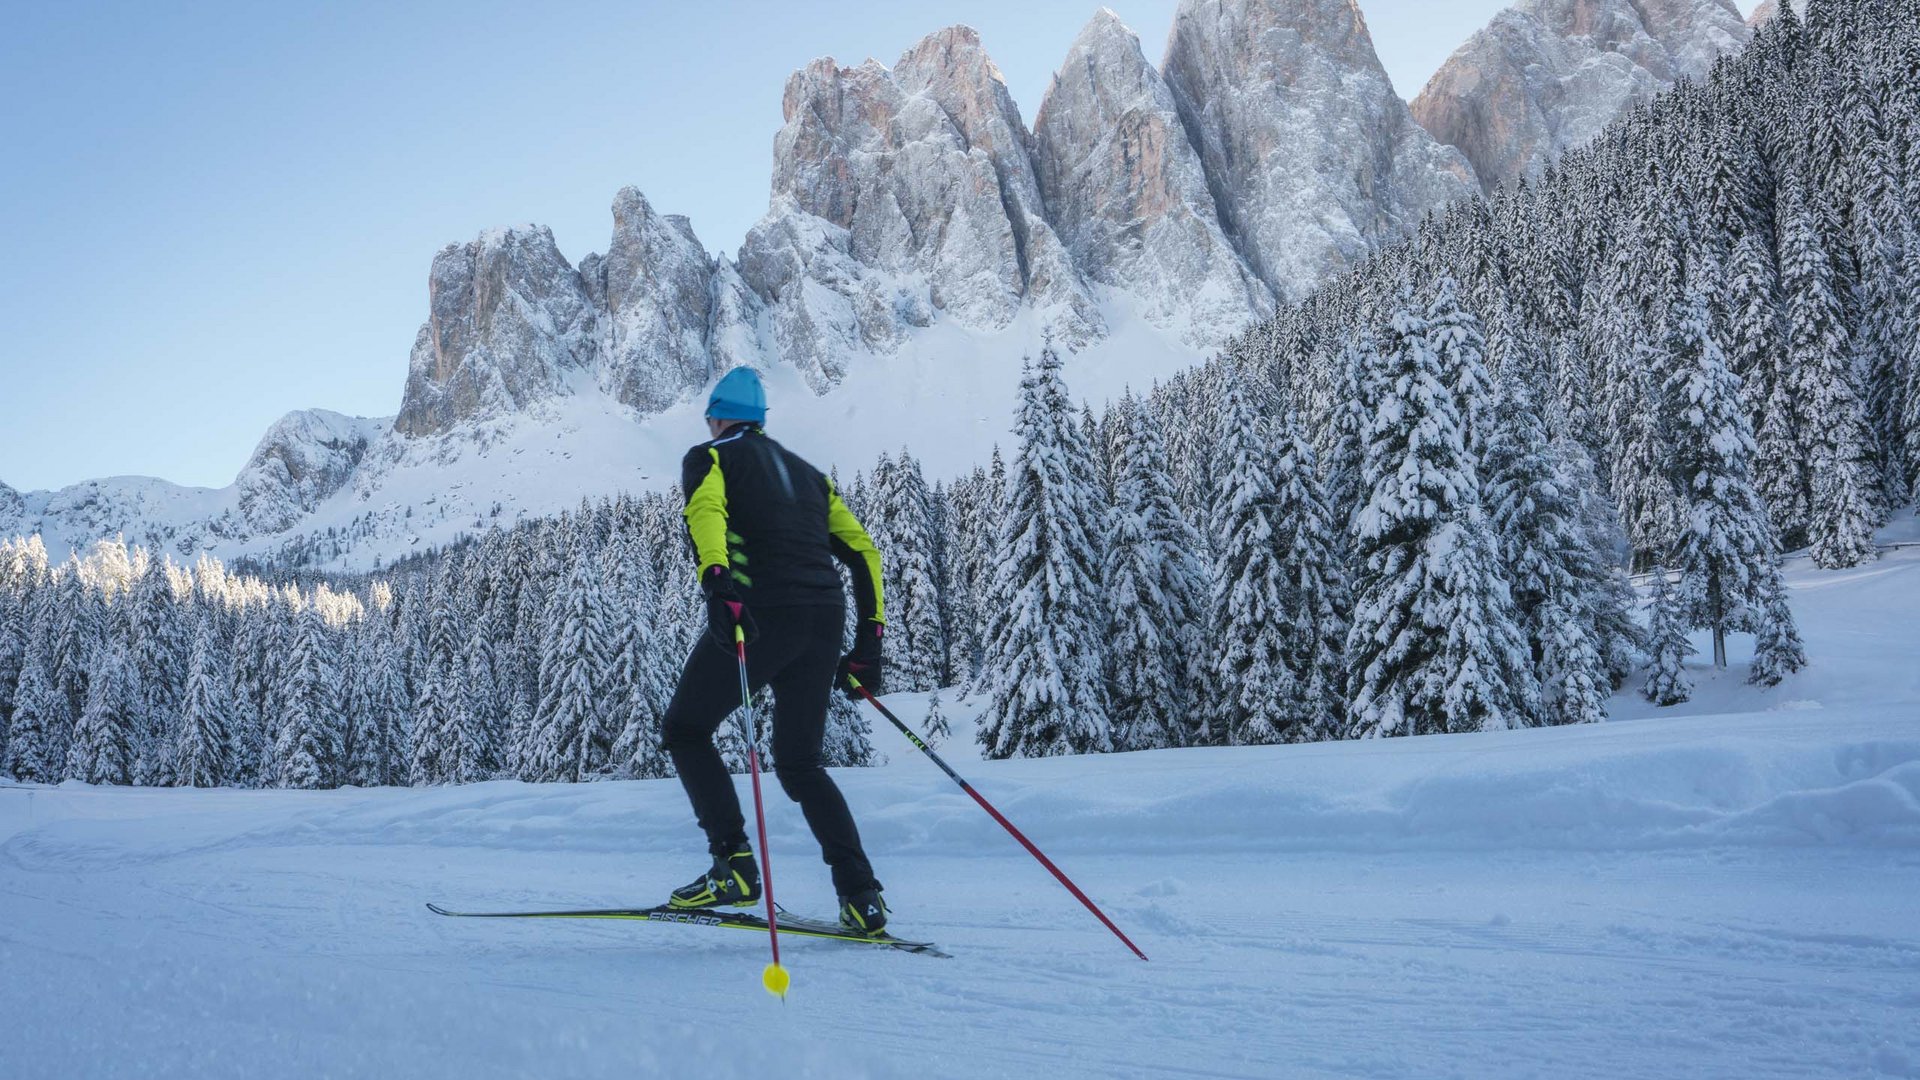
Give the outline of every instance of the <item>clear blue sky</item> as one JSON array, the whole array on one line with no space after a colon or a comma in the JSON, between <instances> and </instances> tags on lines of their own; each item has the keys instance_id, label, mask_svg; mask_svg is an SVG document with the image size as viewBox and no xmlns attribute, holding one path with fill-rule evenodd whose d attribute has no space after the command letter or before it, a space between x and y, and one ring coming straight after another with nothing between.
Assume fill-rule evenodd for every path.
<instances>
[{"instance_id":1,"label":"clear blue sky","mask_svg":"<svg viewBox=\"0 0 1920 1080\"><path fill-rule=\"evenodd\" d=\"M131 472L213 487L229 483L266 427L292 408L323 407L366 416L397 412L433 252L489 226L533 221L550 226L570 260L606 246L613 192L635 183L661 212L688 214L707 248L731 254L767 204L771 149L786 75L818 55L891 63L923 34L958 21L977 27L1029 123L1068 45L1098 5L1092 0L713 0L702 2L212 3L10 4L0 39L0 379L0 479L24 491ZM1503 0L1363 0L1381 55L1403 96L1411 97L1451 50L1504 5ZM1177 0L1109 0L1158 63Z\"/></svg>"}]
</instances>

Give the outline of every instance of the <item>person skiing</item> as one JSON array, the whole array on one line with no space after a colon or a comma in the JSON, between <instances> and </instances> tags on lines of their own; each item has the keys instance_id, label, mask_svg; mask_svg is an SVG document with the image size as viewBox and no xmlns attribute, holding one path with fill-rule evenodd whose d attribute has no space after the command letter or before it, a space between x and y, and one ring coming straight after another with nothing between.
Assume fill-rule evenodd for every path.
<instances>
[{"instance_id":1,"label":"person skiing","mask_svg":"<svg viewBox=\"0 0 1920 1080\"><path fill-rule=\"evenodd\" d=\"M683 909L751 905L761 897L760 875L734 785L713 739L720 724L741 705L735 627L745 631L748 683L773 690L772 750L778 782L800 806L830 868L843 926L872 935L886 926L888 911L847 803L823 765L822 747L833 685L852 696L849 674L876 694L881 689L884 610L880 553L826 476L765 434L765 390L754 369L734 368L713 389L706 412L711 440L691 448L682 462L684 516L706 606L707 628L695 642L663 720L663 747L671 756L714 859L707 873L671 893L670 906ZM850 569L858 617L853 649L841 657L846 608L836 560Z\"/></svg>"}]
</instances>

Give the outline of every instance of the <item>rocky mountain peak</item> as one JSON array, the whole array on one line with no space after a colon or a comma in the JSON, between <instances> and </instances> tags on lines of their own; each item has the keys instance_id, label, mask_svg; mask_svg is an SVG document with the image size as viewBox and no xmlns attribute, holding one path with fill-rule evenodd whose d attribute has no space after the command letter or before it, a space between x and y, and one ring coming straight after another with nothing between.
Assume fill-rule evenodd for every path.
<instances>
[{"instance_id":1,"label":"rocky mountain peak","mask_svg":"<svg viewBox=\"0 0 1920 1080\"><path fill-rule=\"evenodd\" d=\"M1456 151L1440 145L1414 122L1378 60L1364 18L1354 0L1183 0L1176 13L1163 70L1185 129L1198 149L1228 237L1266 284L1282 297L1297 298L1323 276L1343 269L1377 243L1403 235L1427 212L1474 191L1472 169Z\"/></svg>"},{"instance_id":2,"label":"rocky mountain peak","mask_svg":"<svg viewBox=\"0 0 1920 1080\"><path fill-rule=\"evenodd\" d=\"M385 421L351 417L326 410L315 409L291 412L268 429L236 479L239 510L251 527L265 534L284 530L348 483L372 444L385 432Z\"/></svg>"},{"instance_id":3,"label":"rocky mountain peak","mask_svg":"<svg viewBox=\"0 0 1920 1080\"><path fill-rule=\"evenodd\" d=\"M1563 151L1587 142L1624 110L1657 94L1681 78L1704 78L1716 59L1743 46L1750 34L1732 0L1521 0L1457 50L1412 104L1414 115L1436 138L1463 151L1488 190L1547 163Z\"/></svg>"},{"instance_id":4,"label":"rocky mountain peak","mask_svg":"<svg viewBox=\"0 0 1920 1080\"><path fill-rule=\"evenodd\" d=\"M1169 87L1144 57L1138 37L1111 9L1101 8L1079 35L1051 84L1034 122L1034 160L1044 202L1075 264L1094 283L1136 294L1148 322L1178 331L1189 344L1212 347L1273 307L1271 295L1225 238L1199 155L1187 138Z\"/></svg>"},{"instance_id":5,"label":"rocky mountain peak","mask_svg":"<svg viewBox=\"0 0 1920 1080\"><path fill-rule=\"evenodd\" d=\"M429 276L429 318L416 337L403 404L394 428L406 436L427 436L446 432L465 419L486 414L517 411L563 390L570 373L590 368L596 356L596 319L581 277L559 252L550 230L541 225L486 230L474 242L448 245L435 256Z\"/></svg>"},{"instance_id":6,"label":"rocky mountain peak","mask_svg":"<svg viewBox=\"0 0 1920 1080\"><path fill-rule=\"evenodd\" d=\"M614 233L606 255L582 260L581 273L601 315L604 337L599 370L601 386L623 403L649 413L666 408L712 377L714 364L708 343L714 319L713 262L684 215L659 215L636 187L625 187L613 202Z\"/></svg>"},{"instance_id":7,"label":"rocky mountain peak","mask_svg":"<svg viewBox=\"0 0 1920 1080\"><path fill-rule=\"evenodd\" d=\"M911 327L926 325L938 312L970 328L992 330L1006 326L1024 305L1047 308L1064 339L1080 342L1098 330L1099 316L1046 216L1029 152L1030 136L998 70L971 28L957 25L931 34L906 52L892 70L871 61L846 69L830 59L816 60L788 80L783 100L784 125L775 140L772 207L747 238L738 263L743 278L767 304L779 353L820 390L837 383L845 355L894 350Z\"/></svg>"}]
</instances>

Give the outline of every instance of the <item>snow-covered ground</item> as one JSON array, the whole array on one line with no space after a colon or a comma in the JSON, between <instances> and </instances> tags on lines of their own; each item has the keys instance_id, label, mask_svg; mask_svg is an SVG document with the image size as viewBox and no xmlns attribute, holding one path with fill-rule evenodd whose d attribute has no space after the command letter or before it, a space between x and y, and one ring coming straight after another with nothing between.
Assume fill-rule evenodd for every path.
<instances>
[{"instance_id":1,"label":"snow-covered ground","mask_svg":"<svg viewBox=\"0 0 1920 1080\"><path fill-rule=\"evenodd\" d=\"M703 855L677 783L297 792L0 788L0 1075L43 1076L1363 1077L1920 1077L1920 550L1907 549L1854 572L1789 574L1814 667L1771 693L1705 674L1697 703L1658 713L1621 697L1617 723L1585 728L1283 748L1212 749L991 764L974 760L960 707L950 757L1127 928L1152 959L1138 962L937 771L883 726L888 765L841 774L905 934L932 937L956 955L949 961L799 939L784 944L794 986L784 1005L758 988L766 942L751 934L632 923L505 923L438 919L423 901L470 907L645 904L699 870ZM787 908L824 913L833 900L795 809L777 794L770 806L776 890Z\"/></svg>"}]
</instances>

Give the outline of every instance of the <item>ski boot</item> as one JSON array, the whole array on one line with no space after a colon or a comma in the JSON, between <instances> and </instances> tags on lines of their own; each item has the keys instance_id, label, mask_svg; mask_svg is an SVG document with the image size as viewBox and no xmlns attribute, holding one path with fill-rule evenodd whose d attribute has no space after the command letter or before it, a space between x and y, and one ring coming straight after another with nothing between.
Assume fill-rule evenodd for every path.
<instances>
[{"instance_id":1,"label":"ski boot","mask_svg":"<svg viewBox=\"0 0 1920 1080\"><path fill-rule=\"evenodd\" d=\"M715 857L713 865L705 874L686 885L673 891L669 900L669 906L676 909L689 910L723 906L745 906L757 902L762 895L760 877L756 861L750 848L741 847L730 855Z\"/></svg>"},{"instance_id":2,"label":"ski boot","mask_svg":"<svg viewBox=\"0 0 1920 1080\"><path fill-rule=\"evenodd\" d=\"M878 888L869 888L840 898L839 919L842 926L852 931L870 936L879 936L887 924L888 908Z\"/></svg>"}]
</instances>

